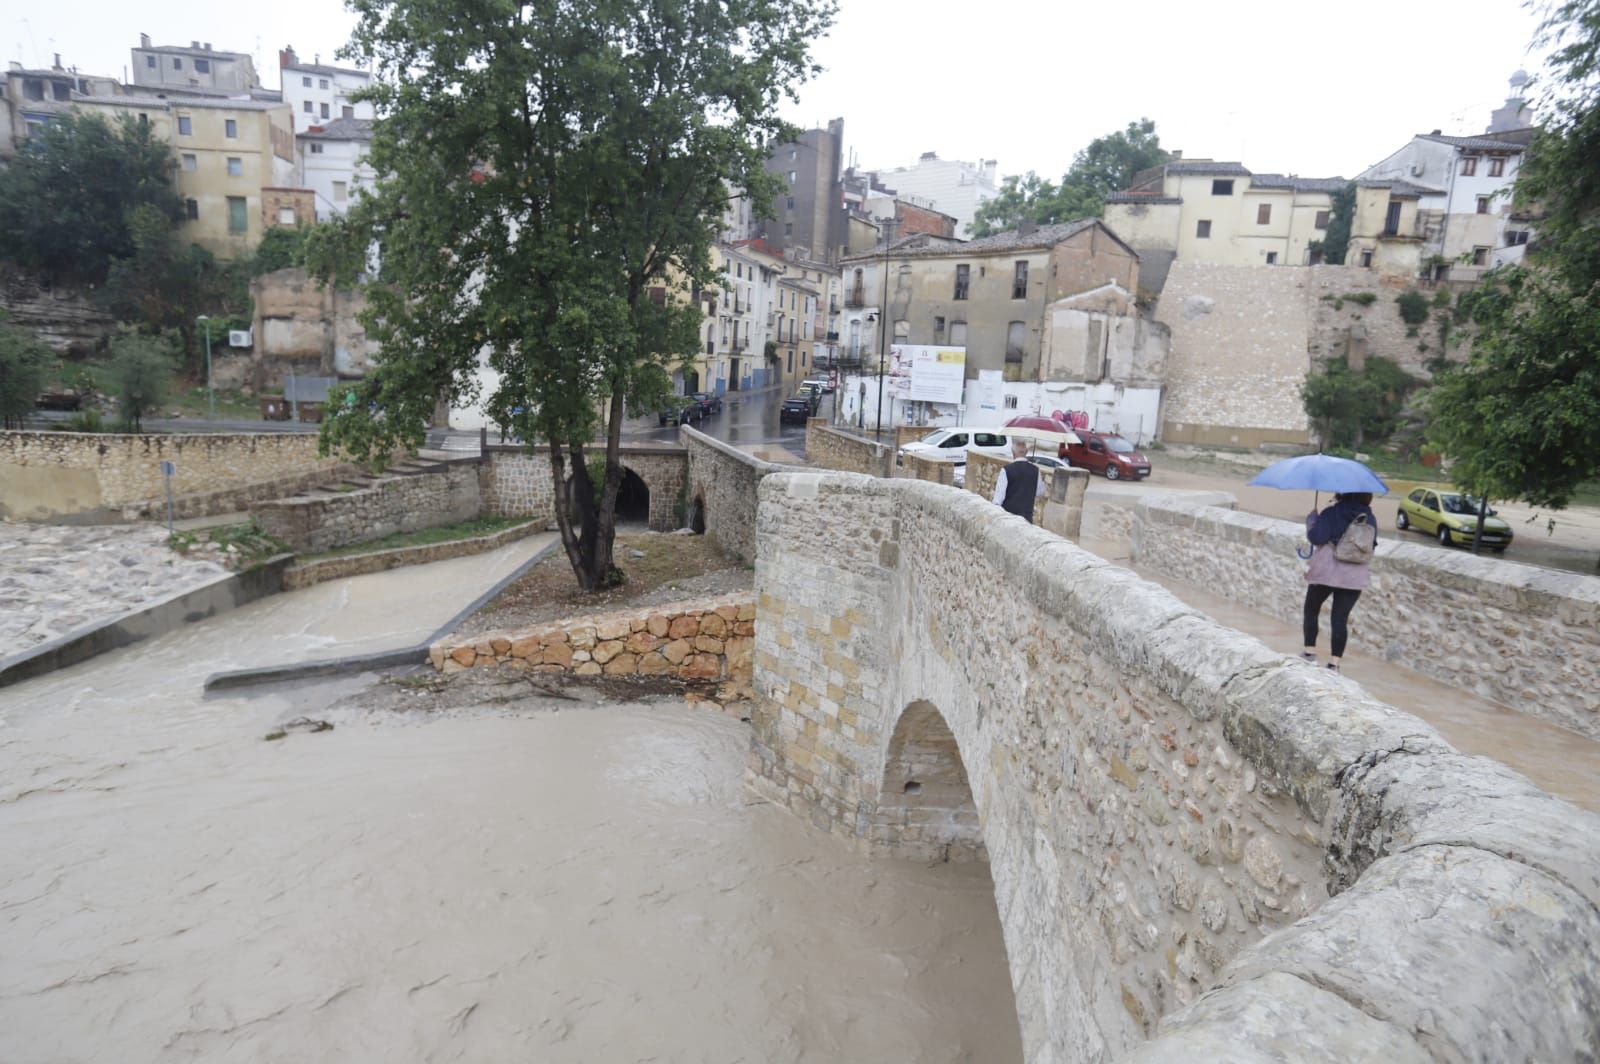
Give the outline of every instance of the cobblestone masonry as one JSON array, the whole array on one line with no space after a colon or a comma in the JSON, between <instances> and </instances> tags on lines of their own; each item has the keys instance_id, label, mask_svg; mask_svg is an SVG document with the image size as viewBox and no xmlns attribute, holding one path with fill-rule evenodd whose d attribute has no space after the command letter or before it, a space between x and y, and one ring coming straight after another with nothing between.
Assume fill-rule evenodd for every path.
<instances>
[{"instance_id":1,"label":"cobblestone masonry","mask_svg":"<svg viewBox=\"0 0 1600 1064\"><path fill-rule=\"evenodd\" d=\"M477 463L469 462L454 464L439 472L382 478L368 487L346 492L327 492L253 504L250 511L264 531L301 553L315 553L379 539L394 534L441 526L474 518L480 514L480 487Z\"/></svg>"},{"instance_id":2,"label":"cobblestone masonry","mask_svg":"<svg viewBox=\"0 0 1600 1064\"><path fill-rule=\"evenodd\" d=\"M1497 559L1397 542L1392 532L1384 531L1372 567L1372 586L1362 597L1349 622L1352 644L1457 687L1600 739L1600 579ZM1298 627L1304 595L1306 563L1294 554L1305 542L1302 527L1294 523L1166 496L1148 496L1136 506L1132 545L1134 563L1183 579Z\"/></svg>"},{"instance_id":3,"label":"cobblestone masonry","mask_svg":"<svg viewBox=\"0 0 1600 1064\"><path fill-rule=\"evenodd\" d=\"M518 448L490 447L490 461L483 477L483 513L494 516L517 517L525 516L550 522L555 520L553 486L547 450L540 448L531 453ZM682 448L670 447L624 448L622 453L623 467L638 476L650 491L648 525L654 531L671 531L683 525L677 506L687 477L687 458Z\"/></svg>"},{"instance_id":4,"label":"cobblestone masonry","mask_svg":"<svg viewBox=\"0 0 1600 1064\"><path fill-rule=\"evenodd\" d=\"M1029 1060L1253 1060L1585 1059L1600 1048L1600 820L1543 794L1507 769L1458 755L1424 723L1368 698L1355 683L1283 657L1185 607L1166 592L1039 529L1019 525L971 493L929 484L841 474L782 473L760 484L752 785L824 828L890 853L989 857Z\"/></svg>"},{"instance_id":5,"label":"cobblestone masonry","mask_svg":"<svg viewBox=\"0 0 1600 1064\"><path fill-rule=\"evenodd\" d=\"M430 661L436 670L450 672L490 664L519 663L537 672L593 676L664 677L688 681L749 683L756 617L753 595L746 593L661 608L646 608L557 621L535 627L482 633L468 640L446 638L430 648Z\"/></svg>"},{"instance_id":6,"label":"cobblestone masonry","mask_svg":"<svg viewBox=\"0 0 1600 1064\"><path fill-rule=\"evenodd\" d=\"M286 568L282 575L282 591L295 590L331 580L407 566L434 562L488 552L525 537L542 531L542 522L530 521L489 535L438 543L388 549L302 562Z\"/></svg>"},{"instance_id":7,"label":"cobblestone masonry","mask_svg":"<svg viewBox=\"0 0 1600 1064\"><path fill-rule=\"evenodd\" d=\"M713 538L725 552L747 564L754 562L756 551L755 533L758 484L765 476L791 467L763 461L689 427L680 427L680 438L688 457L688 480L687 495L691 524L697 511L705 533Z\"/></svg>"},{"instance_id":8,"label":"cobblestone masonry","mask_svg":"<svg viewBox=\"0 0 1600 1064\"><path fill-rule=\"evenodd\" d=\"M168 459L176 465L172 488L175 497L212 494L314 474L343 472L350 467L340 459L317 457L317 435L308 433L120 435L53 432L0 432L0 515L30 519L104 510L112 512L165 500L165 489L159 463Z\"/></svg>"},{"instance_id":9,"label":"cobblestone masonry","mask_svg":"<svg viewBox=\"0 0 1600 1064\"><path fill-rule=\"evenodd\" d=\"M877 476L890 476L893 464L893 449L887 445L830 427L825 419L811 418L807 422L805 452L808 463L828 469L860 473Z\"/></svg>"}]
</instances>

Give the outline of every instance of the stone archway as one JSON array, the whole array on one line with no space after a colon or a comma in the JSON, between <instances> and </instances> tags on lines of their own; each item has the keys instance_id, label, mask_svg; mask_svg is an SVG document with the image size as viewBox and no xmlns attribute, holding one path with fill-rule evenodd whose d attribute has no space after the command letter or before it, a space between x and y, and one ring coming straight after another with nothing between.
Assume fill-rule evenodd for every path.
<instances>
[{"instance_id":1,"label":"stone archway","mask_svg":"<svg viewBox=\"0 0 1600 1064\"><path fill-rule=\"evenodd\" d=\"M980 818L956 738L939 710L931 702L919 700L908 704L894 725L885 754L882 782L869 833L875 851L898 857L925 860L966 861L987 859Z\"/></svg>"},{"instance_id":2,"label":"stone archway","mask_svg":"<svg viewBox=\"0 0 1600 1064\"><path fill-rule=\"evenodd\" d=\"M649 487L637 473L624 466L623 475L616 502L616 519L619 524L648 524L651 513L651 492Z\"/></svg>"},{"instance_id":3,"label":"stone archway","mask_svg":"<svg viewBox=\"0 0 1600 1064\"><path fill-rule=\"evenodd\" d=\"M696 534L704 534L706 529L705 516L705 507L703 495L696 495L690 505L688 516L688 527Z\"/></svg>"}]
</instances>

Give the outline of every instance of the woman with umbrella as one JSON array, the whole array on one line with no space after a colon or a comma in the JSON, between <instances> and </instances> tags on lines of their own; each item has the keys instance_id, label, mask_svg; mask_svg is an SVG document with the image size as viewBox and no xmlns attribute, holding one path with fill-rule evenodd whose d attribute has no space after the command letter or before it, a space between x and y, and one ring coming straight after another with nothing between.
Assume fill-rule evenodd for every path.
<instances>
[{"instance_id":1,"label":"woman with umbrella","mask_svg":"<svg viewBox=\"0 0 1600 1064\"><path fill-rule=\"evenodd\" d=\"M1249 484L1279 488L1336 492L1334 503L1319 513L1315 508L1306 517L1307 537L1313 548L1306 577L1307 585L1303 614L1304 659L1315 664L1320 610L1331 597L1331 670L1339 671L1347 640L1347 624L1350 613L1370 580L1370 562L1376 542L1377 521L1370 505L1373 493L1387 493L1385 484L1362 463L1325 455L1313 455L1277 462L1252 479Z\"/></svg>"}]
</instances>

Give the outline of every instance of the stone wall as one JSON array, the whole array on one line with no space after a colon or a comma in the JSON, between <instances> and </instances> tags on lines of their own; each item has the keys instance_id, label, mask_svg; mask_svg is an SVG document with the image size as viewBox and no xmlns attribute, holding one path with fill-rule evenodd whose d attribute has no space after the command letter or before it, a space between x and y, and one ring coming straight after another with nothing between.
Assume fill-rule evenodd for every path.
<instances>
[{"instance_id":1,"label":"stone wall","mask_svg":"<svg viewBox=\"0 0 1600 1064\"><path fill-rule=\"evenodd\" d=\"M1310 270L1306 294L1312 313L1309 353L1317 361L1349 355L1352 336L1364 342L1366 356L1390 358L1415 377L1426 379L1432 376L1428 363L1443 351L1439 333L1439 318L1451 316L1450 309L1430 306L1430 320L1418 327L1415 337L1399 313L1397 297L1407 290L1419 291L1431 302L1441 290L1453 301L1457 292L1471 286L1451 283L1423 286L1402 278L1387 277L1370 268L1327 266ZM1376 298L1370 304L1348 301L1340 297L1370 293ZM1454 360L1464 358L1471 348L1467 344L1448 352ZM1451 336L1464 335L1458 329Z\"/></svg>"},{"instance_id":2,"label":"stone wall","mask_svg":"<svg viewBox=\"0 0 1600 1064\"><path fill-rule=\"evenodd\" d=\"M172 488L175 499L224 493L257 485L301 482L302 478L338 474L353 468L341 459L318 457L315 433L209 434L88 434L57 432L0 432L0 515L16 519L39 520L99 512L111 514L158 504L164 514L165 489L159 463L168 459L176 465Z\"/></svg>"},{"instance_id":3,"label":"stone wall","mask_svg":"<svg viewBox=\"0 0 1600 1064\"><path fill-rule=\"evenodd\" d=\"M954 485L956 468L953 462L931 459L916 455L899 455L896 470L897 476L946 485Z\"/></svg>"},{"instance_id":4,"label":"stone wall","mask_svg":"<svg viewBox=\"0 0 1600 1064\"><path fill-rule=\"evenodd\" d=\"M1171 328L1171 338L1161 438L1166 441L1253 447L1261 442L1306 442L1309 428L1299 392L1310 365L1308 346L1312 317L1306 290L1317 267L1245 267L1178 261L1173 263L1155 313L1156 320Z\"/></svg>"},{"instance_id":5,"label":"stone wall","mask_svg":"<svg viewBox=\"0 0 1600 1064\"><path fill-rule=\"evenodd\" d=\"M382 478L369 486L349 491L327 491L252 504L250 512L264 531L301 553L318 553L386 537L464 521L479 516L481 509L479 474L475 459L450 465L440 472Z\"/></svg>"},{"instance_id":6,"label":"stone wall","mask_svg":"<svg viewBox=\"0 0 1600 1064\"><path fill-rule=\"evenodd\" d=\"M315 280L299 267L292 267L261 275L251 281L250 289L255 311L252 327L254 342L249 379L256 388L278 391L290 370L300 375L362 377L369 370L375 345L369 342L357 316L365 310L365 296L359 291L334 289Z\"/></svg>"},{"instance_id":7,"label":"stone wall","mask_svg":"<svg viewBox=\"0 0 1600 1064\"><path fill-rule=\"evenodd\" d=\"M1168 593L1041 530L1022 526L967 491L845 474L787 473L763 480L758 534L752 780L758 791L846 838L907 856L989 856L1028 1060L1116 1059L1584 1059L1600 1046L1600 820L1543 794L1508 769L1457 754L1424 723L1370 699L1352 681L1286 658L1182 605Z\"/></svg>"},{"instance_id":8,"label":"stone wall","mask_svg":"<svg viewBox=\"0 0 1600 1064\"><path fill-rule=\"evenodd\" d=\"M331 580L489 552L542 530L542 522L531 521L488 535L435 543L393 548L300 562L284 570L282 576L282 590L295 590Z\"/></svg>"},{"instance_id":9,"label":"stone wall","mask_svg":"<svg viewBox=\"0 0 1600 1064\"><path fill-rule=\"evenodd\" d=\"M485 514L510 517L523 516L555 522L554 494L547 448L528 449L511 446L489 446L489 460L483 479L483 504ZM683 525L679 506L687 476L687 458L681 447L662 446L658 447L626 447L621 454L623 468L637 475L649 491L648 525L654 531L671 531Z\"/></svg>"},{"instance_id":10,"label":"stone wall","mask_svg":"<svg viewBox=\"0 0 1600 1064\"><path fill-rule=\"evenodd\" d=\"M1370 586L1351 615L1351 645L1522 712L1547 719L1593 738L1600 738L1600 579L1402 542L1381 531ZM1184 580L1296 626L1301 618L1306 564L1294 552L1305 543L1302 525L1168 496L1146 496L1137 506L1132 541L1134 563Z\"/></svg>"},{"instance_id":11,"label":"stone wall","mask_svg":"<svg viewBox=\"0 0 1600 1064\"><path fill-rule=\"evenodd\" d=\"M447 637L430 648L430 662L437 671L452 672L477 666L512 663L540 672L592 676L660 677L687 681L749 683L756 614L753 595L746 593L663 607L638 609L563 620L521 629L487 632L465 640Z\"/></svg>"},{"instance_id":12,"label":"stone wall","mask_svg":"<svg viewBox=\"0 0 1600 1064\"><path fill-rule=\"evenodd\" d=\"M688 464L687 494L690 526L712 537L725 552L747 564L754 562L756 551L757 486L764 477L791 467L765 462L689 427L680 427L680 438L687 452Z\"/></svg>"},{"instance_id":13,"label":"stone wall","mask_svg":"<svg viewBox=\"0 0 1600 1064\"><path fill-rule=\"evenodd\" d=\"M862 473L875 476L890 476L893 465L894 449L885 444L830 427L826 419L810 418L807 423L805 447L806 457L809 464L832 470Z\"/></svg>"}]
</instances>

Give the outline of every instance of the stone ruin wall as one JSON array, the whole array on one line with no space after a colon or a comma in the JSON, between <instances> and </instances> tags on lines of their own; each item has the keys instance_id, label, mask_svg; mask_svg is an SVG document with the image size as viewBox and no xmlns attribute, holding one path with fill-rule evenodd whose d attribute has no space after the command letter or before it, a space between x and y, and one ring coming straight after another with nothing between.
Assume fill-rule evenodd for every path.
<instances>
[{"instance_id":1,"label":"stone ruin wall","mask_svg":"<svg viewBox=\"0 0 1600 1064\"><path fill-rule=\"evenodd\" d=\"M317 453L317 435L308 433L130 434L86 434L62 432L0 432L0 514L25 519L41 519L99 511L115 514L127 508L157 507L165 513L165 487L159 463L168 459L177 466L171 489L176 500L242 491L257 485L291 482L346 472L353 467L338 457L321 458Z\"/></svg>"},{"instance_id":2,"label":"stone ruin wall","mask_svg":"<svg viewBox=\"0 0 1600 1064\"><path fill-rule=\"evenodd\" d=\"M479 474L476 459L451 465L440 472L386 477L368 486L345 492L334 491L267 501L253 505L249 511L263 530L299 553L317 553L391 536L456 523L480 516L481 504Z\"/></svg>"},{"instance_id":3,"label":"stone ruin wall","mask_svg":"<svg viewBox=\"0 0 1600 1064\"><path fill-rule=\"evenodd\" d=\"M1393 534L1382 530L1372 567L1372 583L1350 618L1350 641L1364 650L1443 682L1600 740L1600 579L1456 551L1444 551L1396 541ZM1297 627L1301 619L1306 565L1294 552L1305 545L1302 525L1169 496L1147 496L1136 505L1132 539L1133 563L1188 582Z\"/></svg>"},{"instance_id":4,"label":"stone ruin wall","mask_svg":"<svg viewBox=\"0 0 1600 1064\"><path fill-rule=\"evenodd\" d=\"M942 841L962 846L962 819L907 806L896 777L905 714L919 732L946 721L970 786L991 866L1028 1059L1581 1059L1600 1050L1600 820L1550 797L1504 767L1458 754L1426 724L1369 698L1353 681L1296 663L1184 606L1163 590L991 507L971 494L907 480L793 472L764 480L758 530L753 783L821 828L874 848L927 855Z\"/></svg>"}]
</instances>

